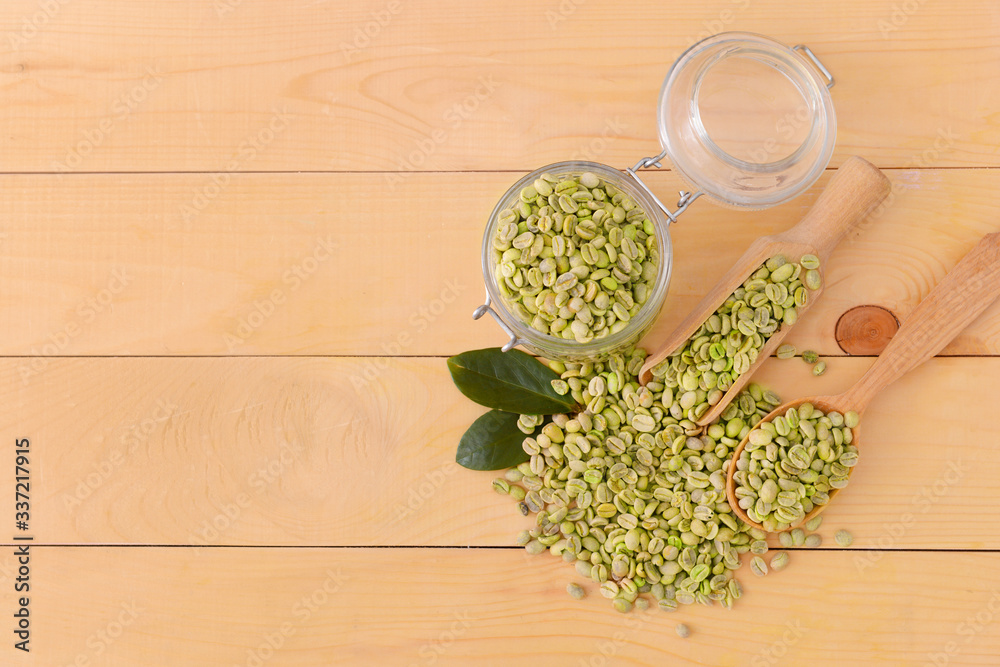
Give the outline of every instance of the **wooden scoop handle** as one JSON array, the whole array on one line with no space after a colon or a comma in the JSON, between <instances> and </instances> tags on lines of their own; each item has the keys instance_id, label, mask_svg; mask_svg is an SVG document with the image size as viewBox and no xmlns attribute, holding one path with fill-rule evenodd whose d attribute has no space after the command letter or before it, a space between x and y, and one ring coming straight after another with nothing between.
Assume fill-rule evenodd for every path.
<instances>
[{"instance_id":1,"label":"wooden scoop handle","mask_svg":"<svg viewBox=\"0 0 1000 667\"><path fill-rule=\"evenodd\" d=\"M984 237L945 277L911 313L873 365L855 385L843 395L843 403L853 405L858 412L862 412L871 399L890 384L934 356L973 321L1000 296L1000 233L994 233Z\"/></svg>"},{"instance_id":2,"label":"wooden scoop handle","mask_svg":"<svg viewBox=\"0 0 1000 667\"><path fill-rule=\"evenodd\" d=\"M770 239L776 241L798 243L812 247L823 263L842 239L876 206L889 194L891 184L878 168L860 157L854 156L849 158L841 165L806 216L794 227Z\"/></svg>"},{"instance_id":3,"label":"wooden scoop handle","mask_svg":"<svg viewBox=\"0 0 1000 667\"><path fill-rule=\"evenodd\" d=\"M850 158L839 168L806 216L794 227L778 235L761 237L754 241L744 254L667 338L658 350L649 355L640 372L639 380L644 385L652 378L651 369L665 359L683 344L720 305L765 261L774 254L815 252L823 263L840 240L865 217L867 213L887 196L890 186L888 179L873 165L859 157ZM787 334L787 326L781 329Z\"/></svg>"}]
</instances>

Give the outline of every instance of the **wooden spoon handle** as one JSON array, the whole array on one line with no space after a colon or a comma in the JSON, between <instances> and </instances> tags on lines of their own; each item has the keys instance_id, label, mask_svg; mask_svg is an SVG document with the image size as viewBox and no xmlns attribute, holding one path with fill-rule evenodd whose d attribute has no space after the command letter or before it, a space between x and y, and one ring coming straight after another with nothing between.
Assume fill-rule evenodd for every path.
<instances>
[{"instance_id":1,"label":"wooden spoon handle","mask_svg":"<svg viewBox=\"0 0 1000 667\"><path fill-rule=\"evenodd\" d=\"M639 381L645 385L652 377L651 369L679 348L752 272L773 255L784 253L791 255L788 259L798 261L798 254L814 251L823 263L840 240L865 217L869 210L883 200L890 190L889 180L873 165L857 156L850 158L841 165L806 216L794 227L777 235L760 237L754 241L743 255L653 353L649 355L640 372ZM726 407L723 403L718 411ZM733 396L734 391L724 402Z\"/></svg>"},{"instance_id":2,"label":"wooden spoon handle","mask_svg":"<svg viewBox=\"0 0 1000 667\"><path fill-rule=\"evenodd\" d=\"M1000 296L1000 233L993 233L984 237L945 277L910 314L875 363L855 385L844 394L844 403L855 405L859 413L879 391L934 356Z\"/></svg>"},{"instance_id":3,"label":"wooden spoon handle","mask_svg":"<svg viewBox=\"0 0 1000 667\"><path fill-rule=\"evenodd\" d=\"M845 235L865 218L867 214L887 196L890 190L890 182L878 168L860 157L852 156L841 165L806 216L794 227L772 238L772 240L804 244L814 247L819 258L824 262Z\"/></svg>"}]
</instances>

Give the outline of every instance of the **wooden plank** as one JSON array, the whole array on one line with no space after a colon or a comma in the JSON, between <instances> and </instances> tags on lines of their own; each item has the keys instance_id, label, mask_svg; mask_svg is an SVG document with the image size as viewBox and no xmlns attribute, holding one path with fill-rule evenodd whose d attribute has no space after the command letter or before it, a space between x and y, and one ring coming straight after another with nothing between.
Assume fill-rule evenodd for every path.
<instances>
[{"instance_id":1,"label":"wooden plank","mask_svg":"<svg viewBox=\"0 0 1000 667\"><path fill-rule=\"evenodd\" d=\"M390 665L512 665L542 660L551 665L757 665L790 664L831 665L885 663L992 665L1000 649L995 617L1000 607L1000 555L993 553L892 553L873 568L860 573L849 552L798 552L787 570L761 579L744 574L745 594L732 611L696 606L671 614L655 609L621 616L592 589L586 600L574 601L565 592L566 583L577 578L555 559L506 550L355 549L350 550L232 549L187 550L156 548L112 549L35 547L32 551L31 654L22 654L7 641L0 649L5 665L267 665L367 664ZM689 625L692 636L682 641L673 631L678 621ZM0 595L5 610L16 608L10 585ZM16 563L8 551L0 558L8 572Z\"/></svg>"},{"instance_id":2,"label":"wooden plank","mask_svg":"<svg viewBox=\"0 0 1000 667\"><path fill-rule=\"evenodd\" d=\"M40 375L23 384L15 360L0 361L0 430L10 438L31 438L33 493L30 529L38 542L48 544L296 545L511 545L517 532L531 523L519 515L512 501L489 489L495 473L466 471L453 462L461 432L483 411L452 387L443 359L128 358L124 359L55 359ZM982 465L984 443L996 442L1000 431L987 417L1000 390L1000 359L943 358L929 362L878 397L865 419L862 462L850 486L827 513L823 534L829 548L836 528L852 530L859 551L908 548L1000 549L1000 515L968 510L1000 502L1000 490L991 466ZM817 379L800 360L769 360L757 378L786 398L842 391L859 378L870 360L832 359L828 373ZM13 496L13 475L2 486Z\"/></svg>"},{"instance_id":3,"label":"wooden plank","mask_svg":"<svg viewBox=\"0 0 1000 667\"><path fill-rule=\"evenodd\" d=\"M596 3L516 1L468 10L463 3L443 2L421 7L396 0L343 3L224 0L202 3L106 0L84 4L11 0L0 6L4 132L3 171L207 171L386 170L406 173L428 170L526 169L583 156L623 168L659 151L655 116L656 96L672 61L695 40L726 29L767 34L789 44L808 43L838 79L833 94L840 128L835 162L859 153L885 167L997 166L1000 130L992 113L1000 104L995 65L1000 53L1000 8L990 0L970 0L957 5L918 4L903 10L890 1L845 0L836 6L768 0L716 0L622 7Z\"/></svg>"},{"instance_id":4,"label":"wooden plank","mask_svg":"<svg viewBox=\"0 0 1000 667\"><path fill-rule=\"evenodd\" d=\"M490 321L472 322L471 311L483 301L480 253L484 224L495 202L516 176L504 173L415 175L389 197L379 174L238 175L187 218L183 210L214 183L206 175L8 176L0 178L6 196L0 204L0 216L4 221L0 270L5 278L0 313L0 354L39 357L24 364L41 368L54 355L312 354L321 355L445 355L504 342L502 332ZM896 185L891 205L870 220L861 234L842 243L830 261L824 297L790 335L790 342L828 354L841 354L834 337L835 322L852 306L877 303L904 317L958 259L984 234L1000 229L995 202L1000 170L913 170L888 172ZM699 201L672 230L675 263L668 301L648 344L653 348L757 237L794 226L817 196L819 186L793 202L767 211L737 212ZM998 303L949 347L945 354L1000 354L1000 307ZM665 197L682 185L672 173L655 173L648 176L651 186Z\"/></svg>"}]
</instances>

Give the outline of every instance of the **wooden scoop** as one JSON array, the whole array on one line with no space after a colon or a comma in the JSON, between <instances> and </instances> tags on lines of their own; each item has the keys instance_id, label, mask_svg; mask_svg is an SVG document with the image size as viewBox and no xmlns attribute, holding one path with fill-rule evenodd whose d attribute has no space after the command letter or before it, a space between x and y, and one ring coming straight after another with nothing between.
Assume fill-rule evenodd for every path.
<instances>
[{"instance_id":1,"label":"wooden scoop","mask_svg":"<svg viewBox=\"0 0 1000 667\"><path fill-rule=\"evenodd\" d=\"M769 258L780 254L795 262L804 254L814 254L821 260L821 273L830 254L844 236L887 196L890 186L888 179L873 165L859 157L850 157L836 172L812 208L798 225L778 235L761 237L755 241L735 264L672 333L657 352L648 357L639 374L639 380L644 385L652 379L651 369L669 356L690 338L694 333L741 284ZM766 342L754 363L734 381L719 403L709 409L697 423L703 426L715 420L745 385L759 366L779 345L792 327L783 324ZM817 300L823 287L809 294L808 302L797 310L800 318Z\"/></svg>"},{"instance_id":2,"label":"wooden scoop","mask_svg":"<svg viewBox=\"0 0 1000 667\"><path fill-rule=\"evenodd\" d=\"M832 411L845 412L853 410L862 415L870 402L879 392L911 370L933 357L1000 296L1000 232L986 236L961 260L912 312L875 362L853 387L839 395L799 399L782 404L764 418L767 422L806 401L825 413ZM727 474L726 491L728 501L737 515L748 524L763 529L761 525L751 520L739 506L735 493L735 463L731 463ZM749 440L749 436L742 439L733 454L733 462L737 461ZM813 508L798 525L820 514L828 504ZM853 444L859 447L860 426L853 429ZM830 500L836 495L837 490L831 490Z\"/></svg>"}]
</instances>

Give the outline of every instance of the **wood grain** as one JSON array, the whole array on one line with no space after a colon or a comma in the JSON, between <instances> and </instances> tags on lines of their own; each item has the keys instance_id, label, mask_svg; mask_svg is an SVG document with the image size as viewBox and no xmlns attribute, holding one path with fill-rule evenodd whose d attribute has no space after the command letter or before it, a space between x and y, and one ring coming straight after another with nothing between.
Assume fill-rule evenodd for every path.
<instances>
[{"instance_id":1,"label":"wood grain","mask_svg":"<svg viewBox=\"0 0 1000 667\"><path fill-rule=\"evenodd\" d=\"M780 404L763 417L762 422L770 422L807 402L822 413L846 415L852 411L863 416L871 401L882 396L899 379L930 360L1000 296L1000 232L984 236L932 290L903 322L898 332L857 382L845 391L834 395L798 395ZM747 510L740 506L734 466L729 468L726 481L726 497L738 517L756 529L774 531L765 527L765 521L755 521ZM825 511L827 504L817 506L786 528L805 525ZM750 441L747 434L732 452L732 460L742 460ZM854 445L860 448L863 441L862 431L856 423L853 427ZM832 503L839 494L839 489L832 489L828 497Z\"/></svg>"},{"instance_id":2,"label":"wood grain","mask_svg":"<svg viewBox=\"0 0 1000 667\"><path fill-rule=\"evenodd\" d=\"M860 569L851 553L798 551L787 570L760 579L744 575L745 593L732 612L695 606L672 614L656 610L620 615L594 590L580 603L564 592L572 578L558 561L513 550L344 549L277 550L250 548L191 551L159 548L36 548L31 552L37 588L32 604L34 635L30 657L3 644L0 654L7 665L70 665L81 658L94 665L159 664L170 665L522 665L543 661L551 665L610 664L650 665L869 664L876 660L893 664L928 664L932 654L943 653L953 665L994 665L1000 646L995 624L1000 604L1000 555L993 553L890 553L869 569ZM680 640L672 628L679 621L691 627L690 639ZM0 596L5 609L13 603L9 585ZM933 587L913 584L937 572ZM0 565L12 568L13 557L4 553Z\"/></svg>"},{"instance_id":3,"label":"wood grain","mask_svg":"<svg viewBox=\"0 0 1000 667\"><path fill-rule=\"evenodd\" d=\"M899 323L892 313L884 308L876 306L858 306L845 312L836 324L836 341L843 351L851 355L876 356L883 350L899 328Z\"/></svg>"},{"instance_id":4,"label":"wood grain","mask_svg":"<svg viewBox=\"0 0 1000 667\"><path fill-rule=\"evenodd\" d=\"M830 399L830 403L839 405L842 412L853 409L860 413L864 412L871 400L880 395L894 382L938 353L1000 296L1000 233L992 233L983 237L933 289L903 321L899 330L863 377L845 393Z\"/></svg>"},{"instance_id":5,"label":"wood grain","mask_svg":"<svg viewBox=\"0 0 1000 667\"><path fill-rule=\"evenodd\" d=\"M39 367L56 355L183 355L236 354L445 355L501 343L506 339L492 322L470 319L483 297L480 250L486 218L514 174L417 174L389 197L381 174L237 175L187 221L181 211L212 181L210 175L0 176L5 196L1 202L0 270L5 278L0 310L0 354L38 357L25 363ZM835 340L835 324L844 311L861 304L883 305L902 319L959 258L984 234L999 230L995 193L1000 187L1000 170L889 170L894 192L863 224L860 233L843 241L828 263L823 297L789 336L789 342L830 355L842 354ZM769 211L737 212L699 201L672 230L675 264L666 308L646 343L652 350L759 236L784 231L803 218L828 176L806 195ZM945 350L945 354L1000 354L1000 306L995 305ZM674 192L682 183L670 173L651 173L647 179L658 193Z\"/></svg>"},{"instance_id":6,"label":"wood grain","mask_svg":"<svg viewBox=\"0 0 1000 667\"><path fill-rule=\"evenodd\" d=\"M789 570L763 580L744 575L747 595L735 612L698 608L675 614L618 616L598 594L576 604L564 592L573 572L564 564L502 548L527 521L488 487L493 474L460 470L452 461L460 433L482 411L452 388L442 357L505 340L497 327L470 319L483 294L478 255L485 221L498 198L521 173L558 160L589 159L623 168L659 151L654 104L670 63L693 41L722 30L746 30L810 46L834 74L839 139L831 168L857 153L884 169L894 185L889 198L830 259L823 298L787 341L836 357L835 322L852 306L881 305L902 319L982 235L998 230L1000 5L990 0L940 3L846 0L835 5L774 0L613 4L562 0L481 4L392 0L212 0L205 2L10 0L0 5L0 277L0 427L7 438L31 437L31 654L0 644L0 665L512 665L557 665L994 664L1000 651L997 487L988 451L998 434L990 419L1000 384L999 358L935 358L877 398L866 418L863 463L824 521L822 550L794 552ZM829 173L802 197L775 209L743 214L699 201L672 230L676 261L666 310L646 343L655 347L756 238L792 227L813 203ZM768 360L758 378L784 395L842 392L863 374L871 359L831 358L829 372L817 380L800 360ZM1000 355L1000 306L993 306L943 352L949 355ZM0 613L16 610L14 546L0 538ZM671 172L643 175L665 202L684 184ZM853 549L837 551L828 537L841 526L856 534ZM694 629L686 642L672 635L678 620Z\"/></svg>"},{"instance_id":7,"label":"wood grain","mask_svg":"<svg viewBox=\"0 0 1000 667\"><path fill-rule=\"evenodd\" d=\"M657 152L656 96L672 61L695 40L726 29L763 33L789 44L808 43L837 78L833 93L839 126L835 165L848 155L861 154L882 167L998 166L1000 130L995 111L1000 105L995 64L1000 56L1000 9L992 0L970 0L957 4L921 3L906 13L888 1L846 0L834 6L778 0L713 0L619 6L596 3L519 1L478 7L474 13L455 0L424 5L395 0L354 2L226 0L199 3L111 0L83 3L60 2L46 13L35 0L9 0L0 7L0 83L6 92L0 118L5 127L1 168L7 172L380 170L399 172L399 181L420 170L530 170L552 162L583 156L622 168Z\"/></svg>"},{"instance_id":8,"label":"wood grain","mask_svg":"<svg viewBox=\"0 0 1000 667\"><path fill-rule=\"evenodd\" d=\"M32 440L35 482L32 527L39 544L304 545L510 545L517 532L531 523L489 488L495 473L467 471L453 462L458 439L482 409L461 396L451 383L443 359L273 358L211 359L129 358L121 359L57 359L40 375L23 384L14 359L0 362L0 431ZM862 460L849 486L827 513L827 537L843 526L856 534L856 548L1000 548L1000 517L991 512L969 512L997 500L998 491L991 467L981 465L983 444L997 440L997 429L987 420L964 421L967 414L991 414L993 397L1000 393L1000 359L946 358L931 361L879 396L866 417ZM865 359L833 359L825 376L816 379L802 361L771 359L755 379L786 397L838 393L853 384L871 362ZM1 485L13 494L13 478Z\"/></svg>"},{"instance_id":9,"label":"wood grain","mask_svg":"<svg viewBox=\"0 0 1000 667\"><path fill-rule=\"evenodd\" d=\"M787 231L757 239L687 315L659 347L651 348L649 357L640 369L639 379L644 385L653 378L652 369L680 349L717 310L752 274L773 257L782 256L793 262L806 255L814 255L821 267L826 265L831 254L845 237L851 236L873 210L885 200L891 188L888 178L867 161L854 156L837 169L803 219ZM775 352L793 327L783 325L766 340L757 357L744 372L736 376L720 400L709 408L696 422L703 426L715 421L742 390L762 363ZM823 288L820 284L817 290L810 291L808 301L796 309L798 317L803 318L821 298Z\"/></svg>"}]
</instances>

